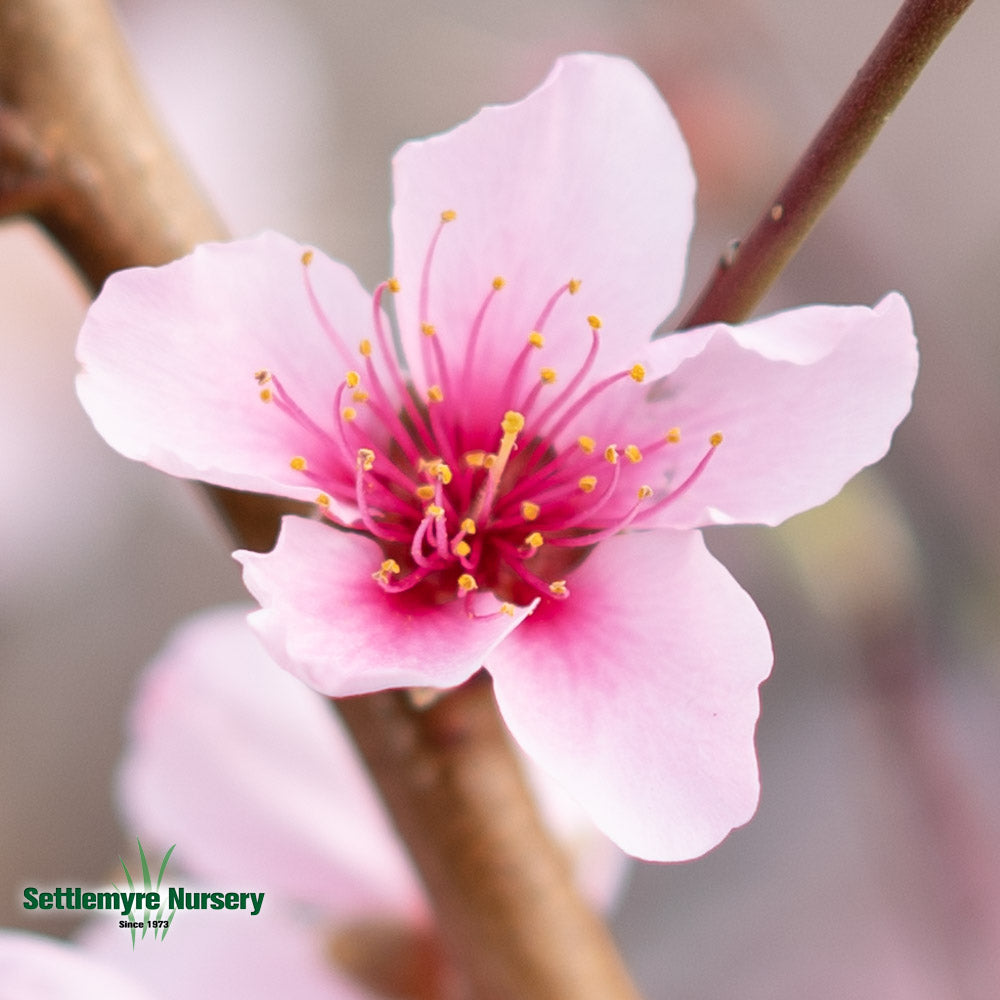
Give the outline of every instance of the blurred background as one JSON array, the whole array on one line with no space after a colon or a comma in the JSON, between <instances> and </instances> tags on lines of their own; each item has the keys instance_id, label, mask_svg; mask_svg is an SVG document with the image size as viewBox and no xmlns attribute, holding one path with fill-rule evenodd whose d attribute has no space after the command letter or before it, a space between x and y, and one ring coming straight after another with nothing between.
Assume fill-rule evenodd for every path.
<instances>
[{"instance_id":1,"label":"blurred background","mask_svg":"<svg viewBox=\"0 0 1000 1000\"><path fill-rule=\"evenodd\" d=\"M777 654L758 729L763 791L758 816L702 860L682 865L635 865L614 924L626 955L649 998L985 998L1000 995L1000 507L1000 330L1000 192L1000 72L994 59L1000 8L981 2L959 23L760 311L819 301L872 303L892 287L908 296L923 356L915 404L888 458L828 506L776 529L716 528L708 542L755 598L770 623ZM120 0L118 10L152 101L236 236L274 227L349 263L370 288L388 272L389 156L402 141L450 127L485 104L517 99L542 80L556 55L581 48L624 53L642 65L672 104L692 149L701 189L686 301L702 286L725 243L748 229L895 13L895 0L787 3L780 0L509 0L505 3L308 0ZM244 594L222 533L194 489L118 457L96 436L75 400L73 346L87 296L56 252L25 222L0 223L0 332L4 363L0 426L0 924L62 933L72 925L34 919L20 907L22 886L99 881L133 832L117 828L112 783L134 677L186 613Z\"/></svg>"}]
</instances>

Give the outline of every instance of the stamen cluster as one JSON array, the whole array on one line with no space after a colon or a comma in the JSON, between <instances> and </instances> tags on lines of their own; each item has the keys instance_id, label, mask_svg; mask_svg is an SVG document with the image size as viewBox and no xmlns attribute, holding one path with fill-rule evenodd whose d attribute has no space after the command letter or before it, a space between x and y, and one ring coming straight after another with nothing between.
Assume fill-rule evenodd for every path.
<instances>
[{"instance_id":1,"label":"stamen cluster","mask_svg":"<svg viewBox=\"0 0 1000 1000\"><path fill-rule=\"evenodd\" d=\"M472 593L483 588L503 599L502 613L539 596L564 600L570 594L566 576L593 545L618 532L649 511L681 495L700 474L722 436L713 434L709 449L689 477L654 502L654 488L643 483L628 502L622 495L622 467L640 463L646 454L680 441L680 429L672 427L650 442L600 445L588 434L568 438L574 425L586 426L590 406L618 382L642 383L646 372L641 364L588 383L601 344L600 318L588 316L590 347L581 365L559 392L560 376L552 366L540 366L536 380L529 375L531 358L545 347L544 327L563 296L577 294L581 281L567 280L545 303L507 375L500 396L509 405L487 436L475 441L465 416L475 391L480 335L491 304L507 282L495 277L457 351L453 343L446 344L427 314L429 278L437 241L456 213L443 212L426 254L420 292L421 359L429 384L421 390L410 379L405 357L400 364L386 328L382 296L400 291L399 281L390 278L375 289L372 312L373 338L360 341L357 368L348 371L335 391L332 419L324 422L305 412L290 395L276 372L257 371L261 400L273 404L301 427L308 449L290 458L290 467L318 487L317 504L331 520L347 528L333 512L335 502L356 507L359 519L348 527L364 531L380 543L385 557L371 576L388 593L424 586L436 602L462 596L471 604ZM302 255L305 290L317 321L345 355L346 345L321 308L309 276L312 252Z\"/></svg>"}]
</instances>

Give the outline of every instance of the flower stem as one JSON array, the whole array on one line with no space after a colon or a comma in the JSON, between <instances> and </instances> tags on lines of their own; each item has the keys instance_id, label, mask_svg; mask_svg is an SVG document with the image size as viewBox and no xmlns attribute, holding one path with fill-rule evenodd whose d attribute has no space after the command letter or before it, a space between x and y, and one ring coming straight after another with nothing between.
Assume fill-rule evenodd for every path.
<instances>
[{"instance_id":1,"label":"flower stem","mask_svg":"<svg viewBox=\"0 0 1000 1000\"><path fill-rule=\"evenodd\" d=\"M678 327L684 329L713 322L737 323L747 318L785 267L939 45L973 0L906 0L878 44L781 189L734 252L721 259L713 276Z\"/></svg>"}]
</instances>

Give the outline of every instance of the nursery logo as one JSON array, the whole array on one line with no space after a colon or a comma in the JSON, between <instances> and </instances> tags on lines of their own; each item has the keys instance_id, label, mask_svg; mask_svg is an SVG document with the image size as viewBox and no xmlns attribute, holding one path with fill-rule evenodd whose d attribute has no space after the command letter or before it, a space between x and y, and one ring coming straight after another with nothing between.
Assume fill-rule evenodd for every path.
<instances>
[{"instance_id":1,"label":"nursery logo","mask_svg":"<svg viewBox=\"0 0 1000 1000\"><path fill-rule=\"evenodd\" d=\"M167 866L176 845L169 847L158 868L154 884L151 865L141 842L137 839L140 869L134 879L123 857L118 856L128 890L112 882L114 891L100 891L85 889L79 886L40 890L36 886L23 889L23 907L27 910L105 910L118 911L121 917L118 926L129 931L134 949L137 938L142 941L150 931L153 939L164 940L179 910L248 910L251 917L260 913L265 895L264 891L189 891L183 886L162 888Z\"/></svg>"}]
</instances>

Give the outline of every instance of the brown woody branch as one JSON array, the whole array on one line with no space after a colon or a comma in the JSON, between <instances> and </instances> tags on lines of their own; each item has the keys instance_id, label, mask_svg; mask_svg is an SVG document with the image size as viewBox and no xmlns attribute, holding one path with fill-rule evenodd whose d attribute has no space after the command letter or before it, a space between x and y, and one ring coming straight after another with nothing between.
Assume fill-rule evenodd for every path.
<instances>
[{"instance_id":1,"label":"brown woody branch","mask_svg":"<svg viewBox=\"0 0 1000 1000\"><path fill-rule=\"evenodd\" d=\"M545 831L512 753L508 735L498 715L488 676L482 673L420 713L414 711L406 692L394 691L341 700L337 706L380 785L398 827L410 849L433 900L452 955L470 979L471 996L479 1000L546 998L553 1000L616 1000L637 996L618 954L597 917L577 900L567 860Z\"/></svg>"}]
</instances>

